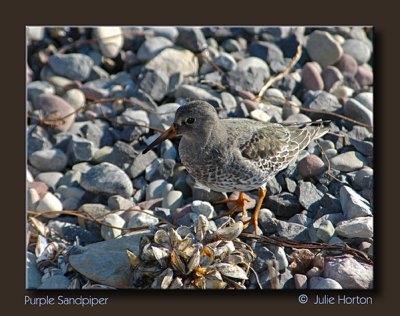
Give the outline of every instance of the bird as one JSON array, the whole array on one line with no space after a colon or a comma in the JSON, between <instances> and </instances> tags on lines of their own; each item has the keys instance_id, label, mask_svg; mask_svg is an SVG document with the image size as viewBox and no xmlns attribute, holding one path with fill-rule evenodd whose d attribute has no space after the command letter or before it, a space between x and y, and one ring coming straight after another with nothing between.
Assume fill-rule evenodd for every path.
<instances>
[{"instance_id":1,"label":"bird","mask_svg":"<svg viewBox=\"0 0 400 316\"><path fill-rule=\"evenodd\" d=\"M258 217L262 204L267 192L265 184L280 171L286 168L313 139L320 138L330 130L319 120L314 122L286 124L263 122L245 118L219 118L217 111L210 103L202 100L195 100L183 105L176 110L174 121L170 128L162 132L158 138L145 148L143 155L165 140L178 136L182 136L178 148L180 159L190 175L200 184L218 192L229 192L240 191L238 199L224 199L218 203L234 202L236 206L226 214L232 214L241 208L244 215L246 214L245 205L246 199L244 192L258 189L258 200L251 218L245 225L254 225L255 234L258 234Z\"/></svg>"}]
</instances>

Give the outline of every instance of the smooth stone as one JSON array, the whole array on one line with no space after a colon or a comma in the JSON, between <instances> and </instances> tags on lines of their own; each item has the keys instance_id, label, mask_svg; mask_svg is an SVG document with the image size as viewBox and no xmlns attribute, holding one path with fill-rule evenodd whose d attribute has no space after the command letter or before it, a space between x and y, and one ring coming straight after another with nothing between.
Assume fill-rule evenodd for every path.
<instances>
[{"instance_id":1,"label":"smooth stone","mask_svg":"<svg viewBox=\"0 0 400 316\"><path fill-rule=\"evenodd\" d=\"M34 152L39 150L50 149L53 147L52 143L50 142L48 133L45 129L38 125L34 126L35 125L31 125L28 127L27 136L27 153L28 157Z\"/></svg>"},{"instance_id":2,"label":"smooth stone","mask_svg":"<svg viewBox=\"0 0 400 316\"><path fill-rule=\"evenodd\" d=\"M68 241L73 242L79 239L80 244L84 245L101 241L101 238L91 231L90 231L75 224L67 222L57 220L53 220L49 222L48 227L55 232L64 239Z\"/></svg>"},{"instance_id":3,"label":"smooth stone","mask_svg":"<svg viewBox=\"0 0 400 316\"><path fill-rule=\"evenodd\" d=\"M343 237L348 238L373 238L373 217L358 217L352 219L339 222L336 227L336 234Z\"/></svg>"},{"instance_id":4,"label":"smooth stone","mask_svg":"<svg viewBox=\"0 0 400 316\"><path fill-rule=\"evenodd\" d=\"M227 111L230 112L234 111L235 110L237 106L237 102L233 95L230 93L226 92L222 92L221 94L222 104Z\"/></svg>"},{"instance_id":5,"label":"smooth stone","mask_svg":"<svg viewBox=\"0 0 400 316\"><path fill-rule=\"evenodd\" d=\"M341 285L343 289L372 289L373 285L373 266L359 261L352 257L345 256L336 257L326 258L325 261L323 276L327 278L333 279Z\"/></svg>"},{"instance_id":6,"label":"smooth stone","mask_svg":"<svg viewBox=\"0 0 400 316\"><path fill-rule=\"evenodd\" d=\"M344 74L346 73L353 76L356 74L358 67L357 61L350 55L344 53L337 63L334 65Z\"/></svg>"},{"instance_id":7,"label":"smooth stone","mask_svg":"<svg viewBox=\"0 0 400 316\"><path fill-rule=\"evenodd\" d=\"M178 154L176 149L172 142L171 141L167 139L168 140L163 141L160 146L160 153L162 158L165 159L169 159L176 160Z\"/></svg>"},{"instance_id":8,"label":"smooth stone","mask_svg":"<svg viewBox=\"0 0 400 316\"><path fill-rule=\"evenodd\" d=\"M79 186L79 185L81 178L82 173L80 171L72 170L68 170L64 175L59 181L58 184L58 186L64 186L62 185L69 186Z\"/></svg>"},{"instance_id":9,"label":"smooth stone","mask_svg":"<svg viewBox=\"0 0 400 316\"><path fill-rule=\"evenodd\" d=\"M343 50L340 44L336 41L332 35L327 32L323 31L316 30L310 34L306 43L306 48L309 55L312 60L318 62L322 67L326 67L333 64L338 61L343 53Z\"/></svg>"},{"instance_id":10,"label":"smooth stone","mask_svg":"<svg viewBox=\"0 0 400 316\"><path fill-rule=\"evenodd\" d=\"M180 46L196 53L201 52L206 49L208 45L205 37L202 31L199 27L178 27L178 36L176 39L176 45Z\"/></svg>"},{"instance_id":11,"label":"smooth stone","mask_svg":"<svg viewBox=\"0 0 400 316\"><path fill-rule=\"evenodd\" d=\"M84 93L79 89L70 89L63 94L62 98L76 110L81 108L85 105L86 99Z\"/></svg>"},{"instance_id":12,"label":"smooth stone","mask_svg":"<svg viewBox=\"0 0 400 316\"><path fill-rule=\"evenodd\" d=\"M337 155L330 159L331 168L344 172L349 172L354 171L360 169L365 165L366 161L365 157L361 154L357 152L353 151L349 151L342 154Z\"/></svg>"},{"instance_id":13,"label":"smooth stone","mask_svg":"<svg viewBox=\"0 0 400 316\"><path fill-rule=\"evenodd\" d=\"M177 103L165 103L167 104L160 105L156 110L157 113L149 113L150 125L157 128L164 129L165 129L171 126L174 120L176 110L181 106Z\"/></svg>"},{"instance_id":14,"label":"smooth stone","mask_svg":"<svg viewBox=\"0 0 400 316\"><path fill-rule=\"evenodd\" d=\"M283 217L290 217L297 213L299 213L302 209L297 197L295 195L288 193L284 192L277 195L271 196L266 197L266 206L276 214Z\"/></svg>"},{"instance_id":15,"label":"smooth stone","mask_svg":"<svg viewBox=\"0 0 400 316\"><path fill-rule=\"evenodd\" d=\"M90 192L103 194L110 195L114 195L118 194L126 198L128 198L132 195L133 191L132 183L126 173L116 166L109 163L105 162L90 168L86 173L85 172L82 176L80 185L86 190Z\"/></svg>"},{"instance_id":16,"label":"smooth stone","mask_svg":"<svg viewBox=\"0 0 400 316\"><path fill-rule=\"evenodd\" d=\"M343 76L339 69L333 66L327 66L329 67L325 68L321 74L324 82L324 86L326 91L330 91L333 86L338 82L340 82L343 80Z\"/></svg>"},{"instance_id":17,"label":"smooth stone","mask_svg":"<svg viewBox=\"0 0 400 316\"><path fill-rule=\"evenodd\" d=\"M302 79L303 87L307 90L323 90L324 88L324 83L323 79L321 75L315 66L314 63L309 62L304 65L302 72Z\"/></svg>"},{"instance_id":18,"label":"smooth stone","mask_svg":"<svg viewBox=\"0 0 400 316\"><path fill-rule=\"evenodd\" d=\"M316 276L309 279L310 289L317 290L334 290L343 289L341 285L336 281L332 279Z\"/></svg>"},{"instance_id":19,"label":"smooth stone","mask_svg":"<svg viewBox=\"0 0 400 316\"><path fill-rule=\"evenodd\" d=\"M127 225L128 228L136 228L140 227L147 226L155 225L159 223L159 219L153 216L140 212L135 212L130 219ZM146 213L150 214L154 214L154 212L150 210L145 210Z\"/></svg>"},{"instance_id":20,"label":"smooth stone","mask_svg":"<svg viewBox=\"0 0 400 316\"><path fill-rule=\"evenodd\" d=\"M214 207L208 202L198 200L194 200L191 205L191 208L193 212L199 215L201 214L209 218L213 217L215 214Z\"/></svg>"},{"instance_id":21,"label":"smooth stone","mask_svg":"<svg viewBox=\"0 0 400 316\"><path fill-rule=\"evenodd\" d=\"M129 169L128 173L131 178L136 178L145 171L148 166L152 164L153 161L157 159L157 156L155 152L151 150L145 154L139 154L134 160L131 167Z\"/></svg>"},{"instance_id":22,"label":"smooth stone","mask_svg":"<svg viewBox=\"0 0 400 316\"><path fill-rule=\"evenodd\" d=\"M120 229L109 227L102 225L101 230L101 236L102 236L104 240L108 240L117 238L122 235L122 230ZM116 227L120 227L123 228L125 224L125 220L122 219L119 215L115 214L110 214L105 217L104 216L103 222L111 225Z\"/></svg>"},{"instance_id":23,"label":"smooth stone","mask_svg":"<svg viewBox=\"0 0 400 316\"><path fill-rule=\"evenodd\" d=\"M46 81L34 81L27 84L27 94L28 100L33 101L38 95L43 94L47 94L54 95L55 93L55 89L53 85Z\"/></svg>"},{"instance_id":24,"label":"smooth stone","mask_svg":"<svg viewBox=\"0 0 400 316\"><path fill-rule=\"evenodd\" d=\"M59 181L63 176L63 174L59 172L42 172L36 176L35 180L38 181L45 183L48 187L54 190L55 190Z\"/></svg>"},{"instance_id":25,"label":"smooth stone","mask_svg":"<svg viewBox=\"0 0 400 316\"><path fill-rule=\"evenodd\" d=\"M229 54L225 53L222 53L214 59L214 63L218 66L223 70L226 71L230 71L236 69L237 65L237 63L235 59Z\"/></svg>"},{"instance_id":26,"label":"smooth stone","mask_svg":"<svg viewBox=\"0 0 400 316\"><path fill-rule=\"evenodd\" d=\"M34 182L28 182L28 189L34 189L39 194L40 198L43 198L44 196L48 191L48 187L45 183L37 181L32 181Z\"/></svg>"},{"instance_id":27,"label":"smooth stone","mask_svg":"<svg viewBox=\"0 0 400 316\"><path fill-rule=\"evenodd\" d=\"M346 186L342 186L340 190L340 201L344 214L347 219L352 219L358 217L368 216L372 215L370 203L350 187Z\"/></svg>"},{"instance_id":28,"label":"smooth stone","mask_svg":"<svg viewBox=\"0 0 400 316\"><path fill-rule=\"evenodd\" d=\"M158 198L161 198L164 190L165 188L168 184L168 182L162 179L152 181L147 187L146 190L146 200L150 200Z\"/></svg>"},{"instance_id":29,"label":"smooth stone","mask_svg":"<svg viewBox=\"0 0 400 316\"><path fill-rule=\"evenodd\" d=\"M27 196L27 206L28 210L32 210L33 211L36 209L37 205L40 200L40 197L38 193L35 189L28 189Z\"/></svg>"},{"instance_id":30,"label":"smooth stone","mask_svg":"<svg viewBox=\"0 0 400 316\"><path fill-rule=\"evenodd\" d=\"M109 213L111 211L105 205L98 203L87 203L80 206L79 211L85 213L90 216L88 217L99 218L103 218L105 214ZM78 218L78 222L81 226L85 226L84 224L85 220L81 219Z\"/></svg>"},{"instance_id":31,"label":"smooth stone","mask_svg":"<svg viewBox=\"0 0 400 316\"><path fill-rule=\"evenodd\" d=\"M61 76L74 80L82 81L86 80L89 76L92 68L94 64L93 60L87 55L73 53L71 54L60 55L56 54L51 56L49 60L49 64L54 72Z\"/></svg>"},{"instance_id":32,"label":"smooth stone","mask_svg":"<svg viewBox=\"0 0 400 316\"><path fill-rule=\"evenodd\" d=\"M306 276L303 274L295 274L294 277L295 284L295 288L298 290L303 290L307 289L307 276Z\"/></svg>"},{"instance_id":33,"label":"smooth stone","mask_svg":"<svg viewBox=\"0 0 400 316\"><path fill-rule=\"evenodd\" d=\"M224 48L225 51L229 53L236 52L240 51L242 49L239 42L236 39L232 39L230 38L225 40L221 43L221 47Z\"/></svg>"},{"instance_id":34,"label":"smooth stone","mask_svg":"<svg viewBox=\"0 0 400 316\"><path fill-rule=\"evenodd\" d=\"M364 167L366 168L361 169L356 172L355 177L353 181L353 184L356 189L371 189L373 186L373 169L368 167Z\"/></svg>"},{"instance_id":35,"label":"smooth stone","mask_svg":"<svg viewBox=\"0 0 400 316\"><path fill-rule=\"evenodd\" d=\"M254 119L261 122L268 122L272 119L271 118L267 113L260 109L256 109L250 112L250 118Z\"/></svg>"},{"instance_id":36,"label":"smooth stone","mask_svg":"<svg viewBox=\"0 0 400 316\"><path fill-rule=\"evenodd\" d=\"M87 161L91 161L95 153L95 145L90 141L84 138L82 138L76 135L72 135L71 139L70 139L67 151L68 156L72 164L75 164L81 162Z\"/></svg>"},{"instance_id":37,"label":"smooth stone","mask_svg":"<svg viewBox=\"0 0 400 316\"><path fill-rule=\"evenodd\" d=\"M318 110L322 110L330 112L335 112L343 107L340 103L338 99L334 95L329 93L325 91L320 91L322 92L317 93L317 95L311 96L310 99L305 100L304 105L306 108ZM314 115L310 115L311 119L323 118L324 116L320 114L314 113L310 113Z\"/></svg>"},{"instance_id":38,"label":"smooth stone","mask_svg":"<svg viewBox=\"0 0 400 316\"><path fill-rule=\"evenodd\" d=\"M320 175L324 172L326 168L324 162L317 156L313 154L311 154L302 159L298 162L297 167L299 173L303 178L312 177L316 177Z\"/></svg>"},{"instance_id":39,"label":"smooth stone","mask_svg":"<svg viewBox=\"0 0 400 316\"><path fill-rule=\"evenodd\" d=\"M58 198L48 191L44 196L39 202L37 206L35 211L39 213L41 213L49 211L60 211L64 210L62 204ZM54 218L60 215L58 214L43 214L44 217L49 218Z\"/></svg>"},{"instance_id":40,"label":"smooth stone","mask_svg":"<svg viewBox=\"0 0 400 316\"><path fill-rule=\"evenodd\" d=\"M196 56L189 50L183 49L176 47L171 48L166 48L148 62L145 67L149 69L157 70L158 69L163 71L167 73L169 77L177 73L179 73L184 77L196 76L199 68L198 60Z\"/></svg>"},{"instance_id":41,"label":"smooth stone","mask_svg":"<svg viewBox=\"0 0 400 316\"><path fill-rule=\"evenodd\" d=\"M270 42L262 41L255 41L249 45L247 49L250 55L254 56L266 61L269 65L273 62L283 62L284 58L283 52L281 50L276 44Z\"/></svg>"},{"instance_id":42,"label":"smooth stone","mask_svg":"<svg viewBox=\"0 0 400 316\"><path fill-rule=\"evenodd\" d=\"M265 80L269 78L270 76L270 71L267 63L261 59L256 57L248 57L238 62L237 66L237 70L239 70L242 72L247 72L251 70L251 68L258 68L262 70L262 73Z\"/></svg>"},{"instance_id":43,"label":"smooth stone","mask_svg":"<svg viewBox=\"0 0 400 316\"><path fill-rule=\"evenodd\" d=\"M74 210L78 209L81 205L81 199L79 199L75 197L69 197L65 199L62 199L62 203L64 211L65 210Z\"/></svg>"},{"instance_id":44,"label":"smooth stone","mask_svg":"<svg viewBox=\"0 0 400 316\"><path fill-rule=\"evenodd\" d=\"M31 252L27 252L26 255L26 289L37 289L41 285L41 281L42 275L37 266L36 261L36 255Z\"/></svg>"},{"instance_id":45,"label":"smooth stone","mask_svg":"<svg viewBox=\"0 0 400 316\"><path fill-rule=\"evenodd\" d=\"M182 192L173 190L167 193L162 202L162 207L170 209L171 212L175 211L177 208L182 207L183 203L183 196Z\"/></svg>"},{"instance_id":46,"label":"smooth stone","mask_svg":"<svg viewBox=\"0 0 400 316\"><path fill-rule=\"evenodd\" d=\"M52 277L46 278L38 288L38 289L42 290L57 289L68 289L69 283L70 285L70 280L66 277L62 275L53 275Z\"/></svg>"},{"instance_id":47,"label":"smooth stone","mask_svg":"<svg viewBox=\"0 0 400 316\"><path fill-rule=\"evenodd\" d=\"M72 106L60 97L55 95L41 94L35 98L33 104L35 109L41 110L43 114L46 118L50 116L54 117L56 114L56 117L64 118L63 121L53 127L54 131L67 132L72 124L75 120L76 114L72 114L75 110Z\"/></svg>"},{"instance_id":48,"label":"smooth stone","mask_svg":"<svg viewBox=\"0 0 400 316\"><path fill-rule=\"evenodd\" d=\"M174 169L176 162L174 161L176 160L159 158L155 160L146 168L145 173L145 179L150 182L159 179L170 179L173 175Z\"/></svg>"},{"instance_id":49,"label":"smooth stone","mask_svg":"<svg viewBox=\"0 0 400 316\"><path fill-rule=\"evenodd\" d=\"M219 103L220 99L215 96L212 92L205 89L190 85L184 84L182 84L175 92L174 96L177 98L183 98L192 100L196 99L201 100L212 100Z\"/></svg>"},{"instance_id":50,"label":"smooth stone","mask_svg":"<svg viewBox=\"0 0 400 316\"><path fill-rule=\"evenodd\" d=\"M169 83L170 79L167 74L167 73L161 70L148 70L141 74L139 84L139 88L152 97L153 100L159 102L167 95L169 88Z\"/></svg>"},{"instance_id":51,"label":"smooth stone","mask_svg":"<svg viewBox=\"0 0 400 316\"><path fill-rule=\"evenodd\" d=\"M178 35L178 31L176 27L172 27L168 26L167 27L161 26L153 26L151 27L147 27L144 29L153 31L155 36L165 37L174 42L176 39Z\"/></svg>"},{"instance_id":52,"label":"smooth stone","mask_svg":"<svg viewBox=\"0 0 400 316\"><path fill-rule=\"evenodd\" d=\"M39 41L43 40L45 33L45 27L41 26L29 26L26 31L27 35L27 39L30 41Z\"/></svg>"},{"instance_id":53,"label":"smooth stone","mask_svg":"<svg viewBox=\"0 0 400 316\"><path fill-rule=\"evenodd\" d=\"M133 275L133 270L126 252L127 248L139 257L139 247L141 237L149 234L148 230L143 232L136 232L130 235L126 235L121 238L95 243L82 248L82 253L69 255L69 261L73 268L86 277L94 282L118 288L127 288L131 286Z\"/></svg>"},{"instance_id":54,"label":"smooth stone","mask_svg":"<svg viewBox=\"0 0 400 316\"><path fill-rule=\"evenodd\" d=\"M372 111L373 111L373 93L371 92L360 92L354 99L356 100L366 107L368 109Z\"/></svg>"},{"instance_id":55,"label":"smooth stone","mask_svg":"<svg viewBox=\"0 0 400 316\"><path fill-rule=\"evenodd\" d=\"M134 205L133 201L132 201L129 199L127 199L119 195L113 195L115 196L110 196L108 199L108 206L110 210L126 210L133 207Z\"/></svg>"},{"instance_id":56,"label":"smooth stone","mask_svg":"<svg viewBox=\"0 0 400 316\"><path fill-rule=\"evenodd\" d=\"M123 46L124 40L121 27L115 27L103 26L94 28L93 33L94 37L97 41L103 56L110 58L114 58L117 57Z\"/></svg>"},{"instance_id":57,"label":"smooth stone","mask_svg":"<svg viewBox=\"0 0 400 316\"><path fill-rule=\"evenodd\" d=\"M286 123L304 123L311 122L311 119L307 116L304 114L300 113L296 113L291 115L286 119L283 121Z\"/></svg>"},{"instance_id":58,"label":"smooth stone","mask_svg":"<svg viewBox=\"0 0 400 316\"><path fill-rule=\"evenodd\" d=\"M356 75L355 73L355 78L360 86L362 87L367 86L371 86L373 83L373 74L372 70L368 68L363 66L359 66Z\"/></svg>"},{"instance_id":59,"label":"smooth stone","mask_svg":"<svg viewBox=\"0 0 400 316\"><path fill-rule=\"evenodd\" d=\"M319 239L316 234L318 228L323 221L328 220L335 226L341 221L345 219L343 214L339 213L334 213L330 214L326 214L320 217L314 221L310 227L309 226L308 232L311 242L315 242L319 241Z\"/></svg>"},{"instance_id":60,"label":"smooth stone","mask_svg":"<svg viewBox=\"0 0 400 316\"><path fill-rule=\"evenodd\" d=\"M317 277L321 275L322 271L317 267L315 266L313 267L306 272L306 275L309 279L313 277Z\"/></svg>"},{"instance_id":61,"label":"smooth stone","mask_svg":"<svg viewBox=\"0 0 400 316\"><path fill-rule=\"evenodd\" d=\"M44 149L46 150L35 151L29 158L29 162L36 168L41 171L61 171L65 169L68 160L67 157L63 151L59 149Z\"/></svg>"},{"instance_id":62,"label":"smooth stone","mask_svg":"<svg viewBox=\"0 0 400 316\"><path fill-rule=\"evenodd\" d=\"M256 245L255 248L256 257L252 264L255 271L258 272L266 271L268 268L268 263L270 263L274 260L276 259L274 253L264 246L260 246Z\"/></svg>"},{"instance_id":63,"label":"smooth stone","mask_svg":"<svg viewBox=\"0 0 400 316\"><path fill-rule=\"evenodd\" d=\"M300 224L295 223L291 223L284 221L274 219L277 225L276 228L276 235L282 237L287 238L293 240L304 241L308 241L307 234L307 227Z\"/></svg>"},{"instance_id":64,"label":"smooth stone","mask_svg":"<svg viewBox=\"0 0 400 316\"><path fill-rule=\"evenodd\" d=\"M304 214L299 213L301 214L296 214L291 217L288 219L288 223L292 223L297 224L308 227L312 222L312 219L306 216L308 215Z\"/></svg>"},{"instance_id":65,"label":"smooth stone","mask_svg":"<svg viewBox=\"0 0 400 316\"><path fill-rule=\"evenodd\" d=\"M299 181L298 185L295 192L298 197L300 205L301 204L307 211L308 209L317 207L320 203L322 198L323 198L323 193L319 190L317 188L313 183L309 182L307 182Z\"/></svg>"},{"instance_id":66,"label":"smooth stone","mask_svg":"<svg viewBox=\"0 0 400 316\"><path fill-rule=\"evenodd\" d=\"M278 270L280 271L284 271L288 266L289 265L286 254L283 247L276 247L275 251L274 252L275 257L278 263Z\"/></svg>"},{"instance_id":67,"label":"smooth stone","mask_svg":"<svg viewBox=\"0 0 400 316\"><path fill-rule=\"evenodd\" d=\"M323 220L325 221L322 221L316 231L316 236L321 240L326 243L331 239L335 232L335 228L332 223L328 220Z\"/></svg>"},{"instance_id":68,"label":"smooth stone","mask_svg":"<svg viewBox=\"0 0 400 316\"><path fill-rule=\"evenodd\" d=\"M358 39L348 39L343 45L343 51L347 54L353 57L357 62L360 65L368 62L371 56L371 50L369 47L365 42Z\"/></svg>"}]
</instances>

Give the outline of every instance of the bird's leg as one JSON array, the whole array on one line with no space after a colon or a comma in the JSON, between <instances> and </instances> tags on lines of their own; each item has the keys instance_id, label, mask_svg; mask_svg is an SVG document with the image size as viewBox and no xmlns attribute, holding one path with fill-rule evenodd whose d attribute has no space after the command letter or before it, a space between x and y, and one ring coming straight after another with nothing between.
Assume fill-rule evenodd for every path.
<instances>
[{"instance_id":1,"label":"bird's leg","mask_svg":"<svg viewBox=\"0 0 400 316\"><path fill-rule=\"evenodd\" d=\"M232 209L225 213L216 217L217 218L219 218L225 216L229 216L233 214L239 209L241 208L242 209L242 213L244 217L247 215L247 211L245 205L246 202L250 202L251 201L244 196L244 192L240 192L239 197L236 199L232 199L230 198L224 199L213 203L216 204L234 203L236 204Z\"/></svg>"},{"instance_id":2,"label":"bird's leg","mask_svg":"<svg viewBox=\"0 0 400 316\"><path fill-rule=\"evenodd\" d=\"M262 187L261 186L258 190L258 200L252 217L246 224L252 223L254 227L254 231L257 236L258 233L258 228L259 230L258 223L258 218L259 214L262 204L267 192L266 188Z\"/></svg>"}]
</instances>

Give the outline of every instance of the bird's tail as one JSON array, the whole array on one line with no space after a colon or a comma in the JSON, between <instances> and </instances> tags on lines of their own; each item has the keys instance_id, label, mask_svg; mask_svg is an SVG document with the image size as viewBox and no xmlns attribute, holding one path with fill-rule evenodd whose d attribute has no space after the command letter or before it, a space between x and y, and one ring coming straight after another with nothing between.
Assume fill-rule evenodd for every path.
<instances>
[{"instance_id":1,"label":"bird's tail","mask_svg":"<svg viewBox=\"0 0 400 316\"><path fill-rule=\"evenodd\" d=\"M311 135L311 139L315 139L319 138L323 136L330 131L329 127L324 126L324 124L327 124L331 122L330 120L324 120L320 119L312 122L300 123L290 123L284 124L286 123L281 123L282 125L289 126L295 126L301 129L306 127L309 131Z\"/></svg>"}]
</instances>

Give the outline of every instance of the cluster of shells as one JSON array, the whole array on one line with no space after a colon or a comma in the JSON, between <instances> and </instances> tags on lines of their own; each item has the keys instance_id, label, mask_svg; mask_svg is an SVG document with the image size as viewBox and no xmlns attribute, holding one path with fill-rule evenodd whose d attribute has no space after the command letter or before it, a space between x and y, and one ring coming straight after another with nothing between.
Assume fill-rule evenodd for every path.
<instances>
[{"instance_id":1,"label":"cluster of shells","mask_svg":"<svg viewBox=\"0 0 400 316\"><path fill-rule=\"evenodd\" d=\"M136 288L171 289L246 289L245 283L249 276L251 263L255 260L255 255L250 246L238 239L243 229L242 221L235 222L231 217L219 227L214 230L205 216L199 215L197 222L190 227L182 226L176 229L169 227L157 230L151 237L142 238L139 257L127 249L127 253L134 271L132 286Z\"/></svg>"}]
</instances>

